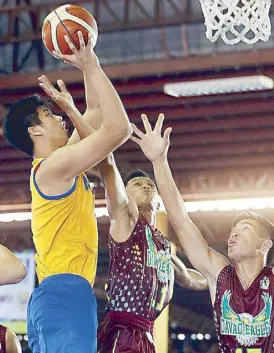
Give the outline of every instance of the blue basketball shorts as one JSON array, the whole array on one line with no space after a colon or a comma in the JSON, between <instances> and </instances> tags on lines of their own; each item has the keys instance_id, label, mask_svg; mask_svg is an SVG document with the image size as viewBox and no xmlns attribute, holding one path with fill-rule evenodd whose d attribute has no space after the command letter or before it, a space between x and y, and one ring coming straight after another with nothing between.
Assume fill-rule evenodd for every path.
<instances>
[{"instance_id":1,"label":"blue basketball shorts","mask_svg":"<svg viewBox=\"0 0 274 353\"><path fill-rule=\"evenodd\" d=\"M86 279L80 276L71 274L61 274L48 277L33 292L28 305L27 325L29 345L33 353L95 353L97 350L96 338L97 330L97 305L95 295L93 289Z\"/></svg>"}]
</instances>

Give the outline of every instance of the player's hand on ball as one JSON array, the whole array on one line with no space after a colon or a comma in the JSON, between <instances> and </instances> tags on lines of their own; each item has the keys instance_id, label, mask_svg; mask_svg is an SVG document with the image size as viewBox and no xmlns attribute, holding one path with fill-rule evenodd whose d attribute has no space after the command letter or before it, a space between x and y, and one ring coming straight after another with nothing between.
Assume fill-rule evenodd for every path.
<instances>
[{"instance_id":1,"label":"player's hand on ball","mask_svg":"<svg viewBox=\"0 0 274 353\"><path fill-rule=\"evenodd\" d=\"M139 145L147 158L152 162L156 161L158 159L166 156L167 154L170 143L169 139L172 128L167 128L164 132L163 138L161 135L162 131L162 127L164 119L164 114L159 114L154 130L153 131L146 115L142 113L141 117L145 128L145 134L140 130L132 123L133 128L133 132L138 136L138 138L131 136L130 139Z\"/></svg>"},{"instance_id":2,"label":"player's hand on ball","mask_svg":"<svg viewBox=\"0 0 274 353\"><path fill-rule=\"evenodd\" d=\"M69 92L68 92L64 83L62 80L57 80L57 84L60 90L60 91L55 88L50 81L45 75L43 75L37 79L40 81L39 85L50 98L66 113L70 111L75 108L74 102Z\"/></svg>"},{"instance_id":3,"label":"player's hand on ball","mask_svg":"<svg viewBox=\"0 0 274 353\"><path fill-rule=\"evenodd\" d=\"M65 62L74 66L78 68L83 71L87 70L89 68L99 67L99 62L98 58L94 52L92 42L92 37L93 36L89 35L89 39L87 45L85 45L84 39L81 31L77 32L78 36L80 45L79 51L76 47L69 37L70 36L65 36L65 40L73 53L72 55L65 55L54 51L54 55Z\"/></svg>"}]
</instances>

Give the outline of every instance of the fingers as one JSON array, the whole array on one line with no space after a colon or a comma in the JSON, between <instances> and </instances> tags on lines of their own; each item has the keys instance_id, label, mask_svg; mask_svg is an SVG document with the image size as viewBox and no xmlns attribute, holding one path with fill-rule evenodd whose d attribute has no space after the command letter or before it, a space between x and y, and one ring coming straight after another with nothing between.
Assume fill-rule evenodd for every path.
<instances>
[{"instance_id":1,"label":"fingers","mask_svg":"<svg viewBox=\"0 0 274 353\"><path fill-rule=\"evenodd\" d=\"M68 93L67 89L66 88L65 83L61 80L57 80L57 84L60 89L61 92L64 93Z\"/></svg>"},{"instance_id":2,"label":"fingers","mask_svg":"<svg viewBox=\"0 0 274 353\"><path fill-rule=\"evenodd\" d=\"M44 84L47 88L52 89L54 89L54 87L51 82L47 77L46 75L43 75L38 78L38 79L40 83Z\"/></svg>"},{"instance_id":3,"label":"fingers","mask_svg":"<svg viewBox=\"0 0 274 353\"><path fill-rule=\"evenodd\" d=\"M160 113L158 117L157 121L155 125L155 129L153 130L159 131L157 132L161 133L164 119L164 114L162 113Z\"/></svg>"},{"instance_id":4,"label":"fingers","mask_svg":"<svg viewBox=\"0 0 274 353\"><path fill-rule=\"evenodd\" d=\"M54 56L63 61L66 63L70 64L74 62L74 60L72 60L76 57L73 55L66 55L59 52L54 51L52 52Z\"/></svg>"},{"instance_id":5,"label":"fingers","mask_svg":"<svg viewBox=\"0 0 274 353\"><path fill-rule=\"evenodd\" d=\"M89 31L88 36L88 40L87 47L89 47L93 48L94 44L93 46L93 38L91 33Z\"/></svg>"},{"instance_id":6,"label":"fingers","mask_svg":"<svg viewBox=\"0 0 274 353\"><path fill-rule=\"evenodd\" d=\"M149 122L146 114L141 114L141 116L145 129L146 133L150 132L152 131L151 126Z\"/></svg>"},{"instance_id":7,"label":"fingers","mask_svg":"<svg viewBox=\"0 0 274 353\"><path fill-rule=\"evenodd\" d=\"M131 124L133 129L133 131L138 137L142 138L144 135L142 131L137 128L134 124Z\"/></svg>"},{"instance_id":8,"label":"fingers","mask_svg":"<svg viewBox=\"0 0 274 353\"><path fill-rule=\"evenodd\" d=\"M140 145L140 142L141 140L135 137L131 136L128 138L137 144Z\"/></svg>"},{"instance_id":9,"label":"fingers","mask_svg":"<svg viewBox=\"0 0 274 353\"><path fill-rule=\"evenodd\" d=\"M80 31L77 32L80 45L80 50L85 50L85 44L82 32Z\"/></svg>"},{"instance_id":10,"label":"fingers","mask_svg":"<svg viewBox=\"0 0 274 353\"><path fill-rule=\"evenodd\" d=\"M40 81L39 86L43 89L45 93L55 101L57 101L59 98L58 94L59 94L58 90L55 89L55 88L47 77L48 76L43 75L37 79ZM62 92L64 93L67 92L66 89L64 82L62 80L58 80L57 83ZM65 88L65 92L61 89ZM63 88L62 86L63 83Z\"/></svg>"},{"instance_id":11,"label":"fingers","mask_svg":"<svg viewBox=\"0 0 274 353\"><path fill-rule=\"evenodd\" d=\"M55 99L55 97L54 90L47 87L45 84L41 83L39 85L50 98Z\"/></svg>"},{"instance_id":12,"label":"fingers","mask_svg":"<svg viewBox=\"0 0 274 353\"><path fill-rule=\"evenodd\" d=\"M52 52L54 56L61 60L65 60L65 56L67 55L64 55L60 52L58 50L58 52L54 50L52 51L54 52Z\"/></svg>"},{"instance_id":13,"label":"fingers","mask_svg":"<svg viewBox=\"0 0 274 353\"><path fill-rule=\"evenodd\" d=\"M48 78L44 75L43 75L37 79L40 81L39 85L44 91L47 95L53 99L57 98L56 97L56 90Z\"/></svg>"},{"instance_id":14,"label":"fingers","mask_svg":"<svg viewBox=\"0 0 274 353\"><path fill-rule=\"evenodd\" d=\"M170 135L172 131L172 128L171 127L167 128L164 132L164 134L163 138L165 142L169 145L170 143Z\"/></svg>"},{"instance_id":15,"label":"fingers","mask_svg":"<svg viewBox=\"0 0 274 353\"><path fill-rule=\"evenodd\" d=\"M64 37L69 47L73 53L73 54L77 55L75 54L78 54L79 51L78 50L75 46L74 44L69 37L70 36L65 35Z\"/></svg>"}]
</instances>

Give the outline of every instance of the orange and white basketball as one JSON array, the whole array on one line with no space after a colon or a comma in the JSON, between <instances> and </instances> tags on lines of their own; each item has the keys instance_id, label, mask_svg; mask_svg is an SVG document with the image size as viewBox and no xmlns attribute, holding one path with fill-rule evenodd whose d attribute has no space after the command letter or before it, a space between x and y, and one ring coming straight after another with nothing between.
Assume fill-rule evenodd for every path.
<instances>
[{"instance_id":1,"label":"orange and white basketball","mask_svg":"<svg viewBox=\"0 0 274 353\"><path fill-rule=\"evenodd\" d=\"M82 32L85 43L87 44L89 35L90 33L93 47L95 46L98 36L98 30L96 21L90 13L82 7L75 5L71 5L67 4L59 7L54 10L45 18L42 29L42 39L48 51L52 54L52 51L60 52L63 54L73 54L63 36L68 35L77 48L79 48L79 39L77 34L78 30Z\"/></svg>"}]
</instances>

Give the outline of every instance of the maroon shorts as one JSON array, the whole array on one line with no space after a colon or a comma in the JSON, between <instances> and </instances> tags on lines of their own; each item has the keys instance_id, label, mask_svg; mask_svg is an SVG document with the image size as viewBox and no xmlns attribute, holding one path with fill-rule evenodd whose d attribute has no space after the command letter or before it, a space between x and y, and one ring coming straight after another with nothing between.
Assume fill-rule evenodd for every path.
<instances>
[{"instance_id":1,"label":"maroon shorts","mask_svg":"<svg viewBox=\"0 0 274 353\"><path fill-rule=\"evenodd\" d=\"M103 319L100 325L97 336L98 340L98 353L156 353L152 337L153 333L153 322L131 313L110 311Z\"/></svg>"}]
</instances>

